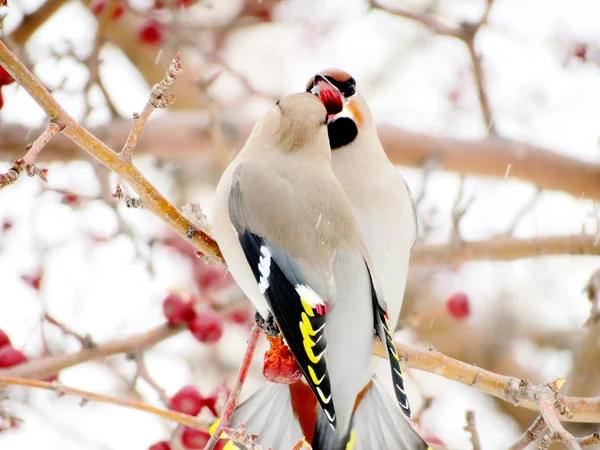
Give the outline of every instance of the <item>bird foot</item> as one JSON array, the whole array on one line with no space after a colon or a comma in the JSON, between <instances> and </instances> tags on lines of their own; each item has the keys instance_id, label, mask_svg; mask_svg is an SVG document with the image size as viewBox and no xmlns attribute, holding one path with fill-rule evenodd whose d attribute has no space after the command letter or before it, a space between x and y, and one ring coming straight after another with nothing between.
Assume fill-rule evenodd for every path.
<instances>
[{"instance_id":1,"label":"bird foot","mask_svg":"<svg viewBox=\"0 0 600 450\"><path fill-rule=\"evenodd\" d=\"M267 319L264 319L257 310L255 314L255 321L258 326L264 331L267 336L274 337L278 337L280 333L279 329L273 318L272 314L268 314Z\"/></svg>"}]
</instances>

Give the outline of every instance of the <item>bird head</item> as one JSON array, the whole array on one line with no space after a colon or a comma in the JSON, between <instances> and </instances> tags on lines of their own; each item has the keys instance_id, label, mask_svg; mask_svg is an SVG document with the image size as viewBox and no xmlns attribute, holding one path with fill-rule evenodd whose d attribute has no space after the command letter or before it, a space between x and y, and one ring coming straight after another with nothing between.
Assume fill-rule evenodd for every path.
<instances>
[{"instance_id":1,"label":"bird head","mask_svg":"<svg viewBox=\"0 0 600 450\"><path fill-rule=\"evenodd\" d=\"M356 138L361 128L371 121L370 111L361 95L357 92L355 79L349 74L341 69L331 68L322 71L311 77L306 86L306 91L318 96L326 107L328 115L328 131L331 149L333 150L353 142Z\"/></svg>"}]
</instances>

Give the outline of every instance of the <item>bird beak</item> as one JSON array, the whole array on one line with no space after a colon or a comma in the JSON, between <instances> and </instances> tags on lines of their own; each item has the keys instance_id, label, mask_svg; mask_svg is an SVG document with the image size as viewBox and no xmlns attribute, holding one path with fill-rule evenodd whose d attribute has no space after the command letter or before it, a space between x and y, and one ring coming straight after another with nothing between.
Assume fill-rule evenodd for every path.
<instances>
[{"instance_id":1,"label":"bird beak","mask_svg":"<svg viewBox=\"0 0 600 450\"><path fill-rule=\"evenodd\" d=\"M344 108L345 98L337 88L328 80L323 76L316 73L312 85L307 91L319 97L326 109L328 117L327 122L331 122Z\"/></svg>"}]
</instances>

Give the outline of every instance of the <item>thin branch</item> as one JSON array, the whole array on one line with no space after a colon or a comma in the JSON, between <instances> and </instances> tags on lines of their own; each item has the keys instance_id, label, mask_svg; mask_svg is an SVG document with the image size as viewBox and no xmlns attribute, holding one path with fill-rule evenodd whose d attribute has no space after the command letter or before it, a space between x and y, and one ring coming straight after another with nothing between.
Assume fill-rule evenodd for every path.
<instances>
[{"instance_id":1,"label":"thin branch","mask_svg":"<svg viewBox=\"0 0 600 450\"><path fill-rule=\"evenodd\" d=\"M121 406L149 413L180 424L202 430L208 431L209 425L195 417L173 411L154 407L143 403L131 400L118 398L106 395L70 387L54 382L50 383L41 381L7 376L0 376L0 385L11 385L42 389L56 392L58 396L68 395L81 398L84 403L88 401L94 401Z\"/></svg>"},{"instance_id":2,"label":"thin branch","mask_svg":"<svg viewBox=\"0 0 600 450\"><path fill-rule=\"evenodd\" d=\"M117 183L115 188L115 192L111 196L119 200L124 200L125 204L128 208L139 209L143 209L144 205L141 199L139 198L132 197L124 193L119 183Z\"/></svg>"},{"instance_id":3,"label":"thin branch","mask_svg":"<svg viewBox=\"0 0 600 450\"><path fill-rule=\"evenodd\" d=\"M181 63L180 55L178 52L175 56L164 77L160 82L154 85L151 91L149 100L143 109L141 114L134 113L133 117L134 123L128 138L119 155L130 161L138 141L141 132L148 119L154 110L158 108L163 109L176 100L174 94L165 95L169 87L177 78L182 71L184 66Z\"/></svg>"},{"instance_id":4,"label":"thin branch","mask_svg":"<svg viewBox=\"0 0 600 450\"><path fill-rule=\"evenodd\" d=\"M584 291L592 305L591 309L590 316L585 323L584 326L589 327L597 323L600 319L600 269L597 269L592 275L589 280L584 287Z\"/></svg>"},{"instance_id":5,"label":"thin branch","mask_svg":"<svg viewBox=\"0 0 600 450\"><path fill-rule=\"evenodd\" d=\"M527 202L519 209L515 215L511 224L505 233L505 236L511 236L514 232L515 229L523 219L526 214L533 209L539 200L543 191L541 189L537 188L531 199Z\"/></svg>"},{"instance_id":6,"label":"thin branch","mask_svg":"<svg viewBox=\"0 0 600 450\"><path fill-rule=\"evenodd\" d=\"M78 145L122 178L139 196L146 207L170 226L181 236L193 245L208 258L223 264L223 259L217 244L210 236L198 229L158 192L154 186L145 178L133 164L121 155L116 153L90 133L70 116L21 62L17 60L4 43L0 41L0 62L7 71L32 97L42 108L51 119L64 125L63 133Z\"/></svg>"},{"instance_id":7,"label":"thin branch","mask_svg":"<svg viewBox=\"0 0 600 450\"><path fill-rule=\"evenodd\" d=\"M451 37L462 41L466 46L471 60L478 97L484 122L488 131L491 136L497 136L498 132L493 121L493 115L485 86L485 75L482 67L481 56L476 52L474 42L477 34L483 25L487 22L490 11L493 4L493 0L486 0L486 5L480 20L474 23L463 23L459 25L448 25L433 17L427 14L412 12L402 8L383 5L377 0L370 0L370 4L372 8L381 10L393 15L415 21L420 23L435 33L439 35Z\"/></svg>"},{"instance_id":8,"label":"thin branch","mask_svg":"<svg viewBox=\"0 0 600 450\"><path fill-rule=\"evenodd\" d=\"M90 349L94 347L95 345L90 335L89 334L84 336L78 333L60 322L46 312L45 312L42 318L42 320L60 329L63 334L71 336L78 340L83 348Z\"/></svg>"},{"instance_id":9,"label":"thin branch","mask_svg":"<svg viewBox=\"0 0 600 450\"><path fill-rule=\"evenodd\" d=\"M476 430L475 416L474 412L469 409L466 413L466 420L467 424L464 429L471 435L470 441L471 440L473 450L481 450L481 444L479 435L477 429Z\"/></svg>"},{"instance_id":10,"label":"thin branch","mask_svg":"<svg viewBox=\"0 0 600 450\"><path fill-rule=\"evenodd\" d=\"M0 370L0 376L8 376L28 378L42 379L56 375L62 370L85 362L104 359L110 356L123 353L130 354L135 351L140 351L149 348L166 339L182 331L184 328L174 328L167 325L162 325L145 332L124 338L111 340L104 343L98 343L92 348L85 348L77 352L34 359L9 369Z\"/></svg>"},{"instance_id":11,"label":"thin branch","mask_svg":"<svg viewBox=\"0 0 600 450\"><path fill-rule=\"evenodd\" d=\"M525 432L523 436L514 444L507 450L523 450L531 443L538 439L539 435L545 430L546 426L542 415L540 414L532 424Z\"/></svg>"},{"instance_id":12,"label":"thin branch","mask_svg":"<svg viewBox=\"0 0 600 450\"><path fill-rule=\"evenodd\" d=\"M460 223L462 219L475 199L475 195L472 195L462 208L460 205L463 199L464 193L465 176L461 173L460 178L458 192L452 208L452 228L450 240L451 240L451 245L457 246L463 242L460 230Z\"/></svg>"},{"instance_id":13,"label":"thin branch","mask_svg":"<svg viewBox=\"0 0 600 450\"><path fill-rule=\"evenodd\" d=\"M204 449L205 450L213 450L217 443L223 430L229 427L237 402L250 367L253 356L255 352L258 340L263 331L255 324L248 339L247 346L235 383L226 403L223 415L218 425Z\"/></svg>"},{"instance_id":14,"label":"thin branch","mask_svg":"<svg viewBox=\"0 0 600 450\"><path fill-rule=\"evenodd\" d=\"M0 174L0 189L14 183L19 177L23 170L31 177L38 175L43 181L47 182L47 178L48 169L45 168L41 169L35 166L36 159L43 148L63 127L58 123L53 121L46 129L34 142L26 146L27 152L23 158L16 160L10 170L4 174Z\"/></svg>"},{"instance_id":15,"label":"thin branch","mask_svg":"<svg viewBox=\"0 0 600 450\"><path fill-rule=\"evenodd\" d=\"M136 371L133 379L131 383L131 389L133 390L137 383L138 379L141 379L147 383L151 387L155 390L163 404L168 407L169 405L169 397L164 389L159 385L156 382L151 376L148 371L145 362L143 352L139 351L134 351L130 358L135 361L136 365Z\"/></svg>"},{"instance_id":16,"label":"thin branch","mask_svg":"<svg viewBox=\"0 0 600 450\"><path fill-rule=\"evenodd\" d=\"M577 442L583 447L594 445L600 443L600 432L596 431L590 435L580 438L577 438Z\"/></svg>"},{"instance_id":17,"label":"thin branch","mask_svg":"<svg viewBox=\"0 0 600 450\"><path fill-rule=\"evenodd\" d=\"M557 396L558 392L564 383L564 379L558 379L553 382L534 388L529 395L531 401L537 406L540 411L545 423L549 430L550 434L541 439L540 449L547 450L550 444L557 440L562 442L571 450L581 450L581 447L574 436L565 430L558 417L558 414L569 416L569 412L565 405L561 403Z\"/></svg>"}]
</instances>

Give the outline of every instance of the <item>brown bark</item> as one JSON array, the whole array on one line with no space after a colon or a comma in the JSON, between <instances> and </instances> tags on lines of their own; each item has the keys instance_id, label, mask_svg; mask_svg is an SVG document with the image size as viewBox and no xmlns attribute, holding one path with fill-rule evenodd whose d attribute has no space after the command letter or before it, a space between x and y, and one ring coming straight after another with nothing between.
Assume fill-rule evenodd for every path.
<instances>
[{"instance_id":1,"label":"brown bark","mask_svg":"<svg viewBox=\"0 0 600 450\"><path fill-rule=\"evenodd\" d=\"M566 192L574 196L600 200L600 165L589 163L539 147L525 143L494 138L478 140L471 140L432 136L389 126L380 126L379 131L382 142L391 161L398 165L413 167L422 167L480 176L504 177L508 171L508 177L532 183L541 188ZM177 112L150 122L140 139L136 152L140 154L151 154L161 159L189 162L193 160L218 161L218 156L208 131L208 115L191 112ZM14 160L22 154L28 136L35 136L44 130L31 131L27 128L16 124L0 124L0 159ZM81 158L82 154L76 145L63 136L57 136L45 149L41 156L47 160L68 160ZM120 119L105 127L90 130L110 146L119 147L126 141L131 125L131 120ZM241 148L251 128L250 124L241 124L237 133L225 133L225 146L234 152Z\"/></svg>"}]
</instances>

